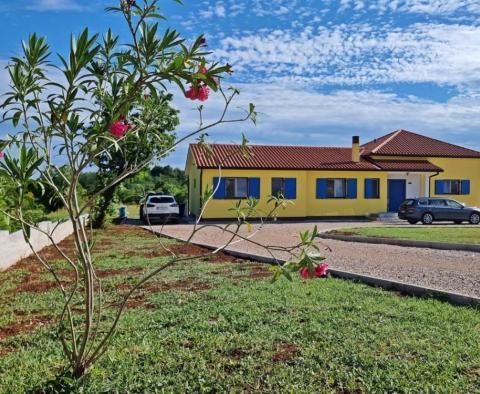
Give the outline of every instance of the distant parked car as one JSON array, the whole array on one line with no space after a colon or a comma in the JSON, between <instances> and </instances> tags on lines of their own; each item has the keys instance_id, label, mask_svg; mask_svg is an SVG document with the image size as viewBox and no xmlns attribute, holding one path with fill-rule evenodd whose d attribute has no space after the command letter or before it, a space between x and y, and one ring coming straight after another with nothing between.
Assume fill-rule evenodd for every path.
<instances>
[{"instance_id":1,"label":"distant parked car","mask_svg":"<svg viewBox=\"0 0 480 394\"><path fill-rule=\"evenodd\" d=\"M480 223L480 208L472 207L467 207L463 204L452 199L438 198L417 198L405 200L399 207L398 216L401 219L406 220L411 224L415 224L420 221L427 226L435 221L452 221L458 224L467 221L476 225Z\"/></svg>"},{"instance_id":2,"label":"distant parked car","mask_svg":"<svg viewBox=\"0 0 480 394\"><path fill-rule=\"evenodd\" d=\"M169 220L178 221L179 217L179 205L173 196L152 193L152 194L147 195L146 202L140 205L140 218L144 223L165 222Z\"/></svg>"}]
</instances>

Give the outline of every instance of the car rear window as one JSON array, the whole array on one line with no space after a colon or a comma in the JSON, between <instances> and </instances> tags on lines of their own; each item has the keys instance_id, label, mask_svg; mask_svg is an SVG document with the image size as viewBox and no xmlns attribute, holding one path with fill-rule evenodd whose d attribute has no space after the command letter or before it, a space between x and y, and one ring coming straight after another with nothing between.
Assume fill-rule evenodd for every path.
<instances>
[{"instance_id":1,"label":"car rear window","mask_svg":"<svg viewBox=\"0 0 480 394\"><path fill-rule=\"evenodd\" d=\"M429 203L428 199L419 199L418 201L418 205L421 206L428 206L429 204Z\"/></svg>"},{"instance_id":2,"label":"car rear window","mask_svg":"<svg viewBox=\"0 0 480 394\"><path fill-rule=\"evenodd\" d=\"M412 206L414 204L415 200L413 199L408 199L406 200L401 204L407 206Z\"/></svg>"},{"instance_id":3,"label":"car rear window","mask_svg":"<svg viewBox=\"0 0 480 394\"><path fill-rule=\"evenodd\" d=\"M174 197L151 197L149 201L149 203L157 204L162 203L173 203L175 202L173 198Z\"/></svg>"}]
</instances>

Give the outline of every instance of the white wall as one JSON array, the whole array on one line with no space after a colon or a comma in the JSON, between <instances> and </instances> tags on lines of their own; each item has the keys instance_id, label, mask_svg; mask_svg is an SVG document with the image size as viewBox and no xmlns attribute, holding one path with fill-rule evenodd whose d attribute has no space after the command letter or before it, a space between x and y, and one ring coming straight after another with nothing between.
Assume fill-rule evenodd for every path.
<instances>
[{"instance_id":1,"label":"white wall","mask_svg":"<svg viewBox=\"0 0 480 394\"><path fill-rule=\"evenodd\" d=\"M388 173L388 179L406 179L406 198L412 198L421 197L420 194L421 187L420 186L421 179L420 178L420 174L404 173Z\"/></svg>"},{"instance_id":2,"label":"white wall","mask_svg":"<svg viewBox=\"0 0 480 394\"><path fill-rule=\"evenodd\" d=\"M6 231L0 231L0 271L3 271L22 259L29 256L33 253L28 244L25 240L21 231L10 233ZM69 220L57 225L57 222L42 222L38 224L39 228L51 235L55 242L59 242L73 233L73 226ZM31 229L30 241L35 250L38 251L51 244L47 236L40 231ZM82 219L86 220L87 216Z\"/></svg>"}]
</instances>

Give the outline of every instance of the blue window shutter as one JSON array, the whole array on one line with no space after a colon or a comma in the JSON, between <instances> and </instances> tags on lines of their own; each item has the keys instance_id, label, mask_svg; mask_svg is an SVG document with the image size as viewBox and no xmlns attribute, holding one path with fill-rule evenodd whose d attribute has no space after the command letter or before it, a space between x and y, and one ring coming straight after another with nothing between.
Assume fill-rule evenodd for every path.
<instances>
[{"instance_id":1,"label":"blue window shutter","mask_svg":"<svg viewBox=\"0 0 480 394\"><path fill-rule=\"evenodd\" d=\"M365 179L365 198L370 199L368 198L373 198L373 180L371 179Z\"/></svg>"},{"instance_id":2,"label":"blue window shutter","mask_svg":"<svg viewBox=\"0 0 480 394\"><path fill-rule=\"evenodd\" d=\"M285 198L288 199L296 199L296 178L285 178L284 184L285 186Z\"/></svg>"},{"instance_id":3,"label":"blue window shutter","mask_svg":"<svg viewBox=\"0 0 480 394\"><path fill-rule=\"evenodd\" d=\"M470 180L462 180L461 183L461 194L467 195L470 194Z\"/></svg>"},{"instance_id":4,"label":"blue window shutter","mask_svg":"<svg viewBox=\"0 0 480 394\"><path fill-rule=\"evenodd\" d=\"M357 179L347 179L347 198L350 199L356 199L357 197Z\"/></svg>"},{"instance_id":5,"label":"blue window shutter","mask_svg":"<svg viewBox=\"0 0 480 394\"><path fill-rule=\"evenodd\" d=\"M326 199L327 197L327 179L325 178L320 178L316 180L316 198L319 199Z\"/></svg>"},{"instance_id":6,"label":"blue window shutter","mask_svg":"<svg viewBox=\"0 0 480 394\"><path fill-rule=\"evenodd\" d=\"M444 181L440 180L435 180L435 193L436 195L440 195L443 194L443 187Z\"/></svg>"},{"instance_id":7,"label":"blue window shutter","mask_svg":"<svg viewBox=\"0 0 480 394\"><path fill-rule=\"evenodd\" d=\"M214 194L213 198L216 199L224 199L225 197L225 178L221 178L219 187L218 188ZM213 180L213 190L215 191L219 181L219 179L218 177L214 177Z\"/></svg>"},{"instance_id":8,"label":"blue window shutter","mask_svg":"<svg viewBox=\"0 0 480 394\"><path fill-rule=\"evenodd\" d=\"M260 178L248 178L248 196L251 197L258 199L260 198Z\"/></svg>"}]
</instances>

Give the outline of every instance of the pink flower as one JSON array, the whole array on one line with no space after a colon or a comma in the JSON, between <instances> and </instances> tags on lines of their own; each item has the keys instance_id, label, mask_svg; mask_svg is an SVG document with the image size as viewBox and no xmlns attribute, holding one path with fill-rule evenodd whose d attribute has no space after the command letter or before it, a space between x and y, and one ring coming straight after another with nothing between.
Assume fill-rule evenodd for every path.
<instances>
[{"instance_id":1,"label":"pink flower","mask_svg":"<svg viewBox=\"0 0 480 394\"><path fill-rule=\"evenodd\" d=\"M317 265L314 270L312 275L311 276L308 267L304 267L299 270L299 274L303 279L316 278L326 278L328 275L328 271L329 267L327 263L324 263Z\"/></svg>"},{"instance_id":2,"label":"pink flower","mask_svg":"<svg viewBox=\"0 0 480 394\"><path fill-rule=\"evenodd\" d=\"M207 72L207 68L205 67L200 67L199 69L199 73L204 74L208 73Z\"/></svg>"},{"instance_id":3,"label":"pink flower","mask_svg":"<svg viewBox=\"0 0 480 394\"><path fill-rule=\"evenodd\" d=\"M307 267L303 267L305 268L300 269L299 274L303 279L308 279L309 277L309 269Z\"/></svg>"},{"instance_id":4,"label":"pink flower","mask_svg":"<svg viewBox=\"0 0 480 394\"><path fill-rule=\"evenodd\" d=\"M194 100L198 98L198 90L191 86L189 90L186 93L186 97L192 100Z\"/></svg>"},{"instance_id":5,"label":"pink flower","mask_svg":"<svg viewBox=\"0 0 480 394\"><path fill-rule=\"evenodd\" d=\"M208 86L204 85L201 85L198 92L198 99L203 102L207 100L209 96L210 91Z\"/></svg>"},{"instance_id":6,"label":"pink flower","mask_svg":"<svg viewBox=\"0 0 480 394\"><path fill-rule=\"evenodd\" d=\"M322 263L316 267L314 273L314 277L320 278L324 278L327 277L329 267L327 263Z\"/></svg>"},{"instance_id":7,"label":"pink flower","mask_svg":"<svg viewBox=\"0 0 480 394\"><path fill-rule=\"evenodd\" d=\"M5 156L4 152L2 151L0 151L0 160L4 158Z\"/></svg>"},{"instance_id":8,"label":"pink flower","mask_svg":"<svg viewBox=\"0 0 480 394\"><path fill-rule=\"evenodd\" d=\"M205 101L208 99L210 91L207 85L202 85L197 88L196 88L192 86L190 88L186 93L186 97L192 100L196 100Z\"/></svg>"},{"instance_id":9,"label":"pink flower","mask_svg":"<svg viewBox=\"0 0 480 394\"><path fill-rule=\"evenodd\" d=\"M112 124L110 128L110 132L114 137L118 138L122 138L127 132L129 130L133 127L132 125L127 123L127 124L122 121L117 121Z\"/></svg>"}]
</instances>

